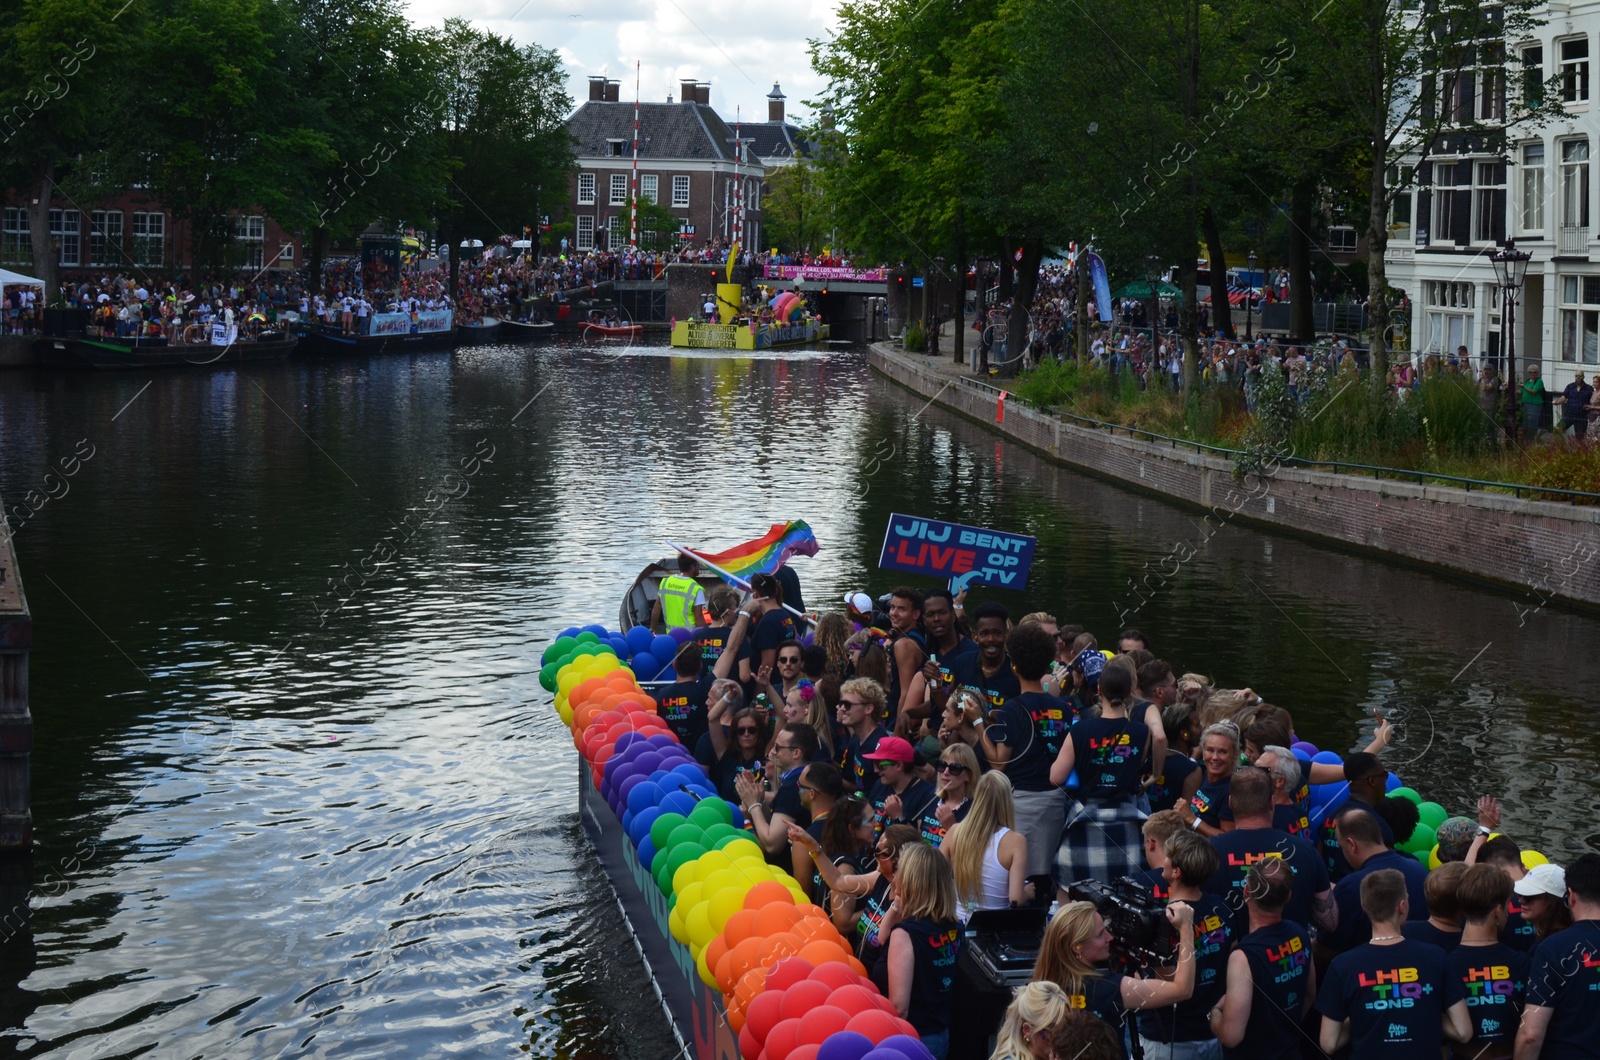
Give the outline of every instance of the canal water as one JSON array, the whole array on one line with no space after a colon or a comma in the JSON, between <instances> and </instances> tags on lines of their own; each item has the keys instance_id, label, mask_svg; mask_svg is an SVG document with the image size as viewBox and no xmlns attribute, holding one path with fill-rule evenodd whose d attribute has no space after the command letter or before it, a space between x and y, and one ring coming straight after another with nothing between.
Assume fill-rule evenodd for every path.
<instances>
[{"instance_id":1,"label":"canal water","mask_svg":"<svg viewBox=\"0 0 1600 1060\"><path fill-rule=\"evenodd\" d=\"M555 346L162 374L0 374L0 491L14 517L30 490L54 496L18 522L15 538L36 629L31 661L37 853L30 866L0 867L0 1048L19 1055L506 1055L663 1059L673 1048L576 816L574 751L537 680L539 652L567 624L615 621L622 588L672 540L718 549L760 534L774 520L808 519L823 551L796 563L811 606L901 580L874 565L891 511L1032 533L1040 539L1027 591L989 594L1020 613L1042 608L1110 637L1126 623L1146 630L1158 655L1227 686L1248 685L1294 712L1302 738L1340 750L1361 746L1381 710L1400 730L1388 760L1404 778L1458 812L1484 791L1505 799L1505 830L1558 859L1600 847L1595 725L1600 623L1541 603L1537 586L1517 597L1239 526L1208 529L1195 513L1057 468L874 378L857 349L753 359ZM1129 591L1182 545L1195 554Z\"/></svg>"}]
</instances>

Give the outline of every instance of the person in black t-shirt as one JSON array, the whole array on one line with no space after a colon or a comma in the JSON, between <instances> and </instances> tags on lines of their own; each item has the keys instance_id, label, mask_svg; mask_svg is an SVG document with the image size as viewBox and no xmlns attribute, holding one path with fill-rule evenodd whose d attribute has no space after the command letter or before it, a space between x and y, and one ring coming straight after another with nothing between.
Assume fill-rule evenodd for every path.
<instances>
[{"instance_id":1,"label":"person in black t-shirt","mask_svg":"<svg viewBox=\"0 0 1600 1060\"><path fill-rule=\"evenodd\" d=\"M888 825L899 823L913 824L919 828L924 814L931 813L938 804L938 796L931 785L917 777L913 771L916 753L911 744L900 737L888 736L879 739L875 750L862 756L877 770L877 780L868 795L868 801L877 815L879 832Z\"/></svg>"},{"instance_id":2,"label":"person in black t-shirt","mask_svg":"<svg viewBox=\"0 0 1600 1060\"><path fill-rule=\"evenodd\" d=\"M1049 672L1055 649L1054 638L1038 624L1026 624L1013 629L1004 642L1017 671L1018 690L979 727L981 748L992 767L1004 771L1013 786L1016 827L1028 840L1028 876L1049 873L1065 820L1066 798L1050 777L1051 764L1060 749L1071 720L1070 707L1064 700L1043 693L1040 679ZM980 646L991 633L991 614L979 608Z\"/></svg>"},{"instance_id":3,"label":"person in black t-shirt","mask_svg":"<svg viewBox=\"0 0 1600 1060\"><path fill-rule=\"evenodd\" d=\"M1201 892L1200 885L1214 873L1219 859L1210 842L1188 831L1178 831L1167 840L1166 854L1168 865L1165 874L1170 887L1171 900L1187 902L1193 907L1193 949L1196 968L1193 996L1169 1008L1144 1010L1137 1022L1145 1056L1191 1055L1181 1047L1190 1043L1210 1042L1212 1036L1207 1016L1224 994L1226 967L1235 942L1229 910L1219 897Z\"/></svg>"},{"instance_id":4,"label":"person in black t-shirt","mask_svg":"<svg viewBox=\"0 0 1600 1060\"><path fill-rule=\"evenodd\" d=\"M1311 941L1304 925L1284 919L1283 912L1293 889L1293 874L1281 859L1269 859L1250 866L1244 887L1249 929L1228 959L1223 999L1208 1014L1208 1024L1222 1045L1225 1060L1255 1060L1299 1055L1303 1037L1299 1025L1311 1006L1317 988Z\"/></svg>"},{"instance_id":5,"label":"person in black t-shirt","mask_svg":"<svg viewBox=\"0 0 1600 1060\"><path fill-rule=\"evenodd\" d=\"M747 648L740 648L739 678L746 687L747 695L752 692L755 675L764 669L770 674L775 667L778 648L784 643L796 639L794 619L783 607L782 589L771 575L757 574L750 579L752 597L740 612L748 616L752 624Z\"/></svg>"},{"instance_id":6,"label":"person in black t-shirt","mask_svg":"<svg viewBox=\"0 0 1600 1060\"><path fill-rule=\"evenodd\" d=\"M864 756L876 750L879 740L890 734L879 722L886 705L886 694L881 685L871 679L856 678L843 683L835 716L848 736L838 749L838 763L847 783L864 796L876 782L876 769Z\"/></svg>"},{"instance_id":7,"label":"person in black t-shirt","mask_svg":"<svg viewBox=\"0 0 1600 1060\"><path fill-rule=\"evenodd\" d=\"M760 778L748 774L737 778L736 788L741 806L757 840L765 851L769 862L780 867L790 866L788 828L791 823L804 827L810 823L809 815L801 798L798 785L803 769L816 755L819 745L817 734L808 724L788 724L778 732L769 751L769 761L766 776L778 778L770 793L770 806L766 800L767 792Z\"/></svg>"},{"instance_id":8,"label":"person in black t-shirt","mask_svg":"<svg viewBox=\"0 0 1600 1060\"><path fill-rule=\"evenodd\" d=\"M1428 914L1425 884L1428 872L1413 856L1398 853L1385 845L1377 825L1378 817L1364 809L1352 807L1337 817L1337 832L1344 855L1355 868L1334 886L1337 926L1335 930L1321 933L1317 940L1319 947L1334 953L1347 951L1361 944L1372 929L1360 897L1364 878L1378 871L1391 870L1398 872L1406 882L1408 893L1407 916L1424 921Z\"/></svg>"},{"instance_id":9,"label":"person in black t-shirt","mask_svg":"<svg viewBox=\"0 0 1600 1060\"><path fill-rule=\"evenodd\" d=\"M1407 938L1432 944L1449 953L1459 945L1462 935L1456 891L1467 866L1461 862L1449 862L1430 872L1423 885L1429 914L1427 920L1407 920L1402 933Z\"/></svg>"},{"instance_id":10,"label":"person in black t-shirt","mask_svg":"<svg viewBox=\"0 0 1600 1060\"><path fill-rule=\"evenodd\" d=\"M1007 700L1019 694L1022 689L1006 652L1008 616L1004 607L994 603L986 603L973 610L974 635L977 651L960 657L952 665L952 687L973 687L986 697L993 708L998 708Z\"/></svg>"},{"instance_id":11,"label":"person in black t-shirt","mask_svg":"<svg viewBox=\"0 0 1600 1060\"><path fill-rule=\"evenodd\" d=\"M1406 939L1401 930L1409 915L1406 879L1399 871L1384 869L1363 876L1360 885L1361 907L1371 925L1371 940L1334 958L1319 989L1316 1008L1322 1016L1319 1044L1331 1056L1348 1043L1361 1060L1416 1060L1440 1056L1444 1038L1464 1043L1472 1036L1464 984L1448 972L1446 954L1435 946Z\"/></svg>"},{"instance_id":12,"label":"person in black t-shirt","mask_svg":"<svg viewBox=\"0 0 1600 1060\"><path fill-rule=\"evenodd\" d=\"M1589 852L1576 859L1566 870L1564 880L1574 925L1547 937L1534 950L1527 982L1527 1004L1516 1042L1516 1055L1550 1060L1576 1060L1594 1056L1596 1043L1600 1041L1600 912L1600 856Z\"/></svg>"},{"instance_id":13,"label":"person in black t-shirt","mask_svg":"<svg viewBox=\"0 0 1600 1060\"><path fill-rule=\"evenodd\" d=\"M1507 916L1507 905L1512 893L1510 879L1493 866L1479 865L1466 868L1455 886L1455 897L1464 923L1459 945L1447 955L1449 972L1463 983L1473 1032L1473 1039L1453 1051L1458 1060L1475 1060L1480 1057L1506 1055L1515 1041L1525 1004L1525 991L1530 963L1529 955L1499 941Z\"/></svg>"},{"instance_id":14,"label":"person in black t-shirt","mask_svg":"<svg viewBox=\"0 0 1600 1060\"><path fill-rule=\"evenodd\" d=\"M726 585L712 590L708 596L708 608L714 620L711 625L697 628L689 640L701 648L702 660L707 672L714 666L727 646L733 624L738 615L738 594Z\"/></svg>"},{"instance_id":15,"label":"person in black t-shirt","mask_svg":"<svg viewBox=\"0 0 1600 1060\"><path fill-rule=\"evenodd\" d=\"M878 960L870 970L872 980L895 1007L898 1016L909 1021L932 1057L943 1060L948 1050L952 991L963 934L956 918L955 886L950 863L929 845L917 843L902 848L893 883L894 900L879 926L880 940L888 936Z\"/></svg>"},{"instance_id":16,"label":"person in black t-shirt","mask_svg":"<svg viewBox=\"0 0 1600 1060\"><path fill-rule=\"evenodd\" d=\"M664 720L683 746L690 749L696 748L701 737L707 733L707 695L710 685L703 670L701 652L698 645L686 643L680 647L673 664L678 681L654 692L658 715Z\"/></svg>"},{"instance_id":17,"label":"person in black t-shirt","mask_svg":"<svg viewBox=\"0 0 1600 1060\"><path fill-rule=\"evenodd\" d=\"M1106 667L1099 683L1100 717L1082 717L1074 725L1050 768L1049 778L1053 785L1068 784L1070 777L1078 780L1074 791L1070 783L1064 823L1055 858L1056 881L1063 888L1074 881L1091 878L1107 884L1138 871L1143 814L1138 799L1153 736L1145 726L1127 715L1133 680L1125 667Z\"/></svg>"},{"instance_id":18,"label":"person in black t-shirt","mask_svg":"<svg viewBox=\"0 0 1600 1060\"><path fill-rule=\"evenodd\" d=\"M897 732L907 731L895 724L904 713L917 722L928 716L927 706L919 696L913 703L914 679L923 669L927 658L924 635L921 631L923 600L921 593L914 589L902 586L892 590L889 610L890 630L884 644L890 656L888 696L890 725Z\"/></svg>"},{"instance_id":19,"label":"person in black t-shirt","mask_svg":"<svg viewBox=\"0 0 1600 1060\"><path fill-rule=\"evenodd\" d=\"M954 663L963 657L977 651L977 642L962 633L958 625L950 592L945 589L933 589L924 594L922 615L928 658L922 670L923 687L929 691L935 715L944 709L948 695L954 685Z\"/></svg>"},{"instance_id":20,"label":"person in black t-shirt","mask_svg":"<svg viewBox=\"0 0 1600 1060\"><path fill-rule=\"evenodd\" d=\"M1186 802L1179 802L1174 806L1189 821L1199 820L1197 829L1203 836L1214 837L1235 827L1229 801L1231 779L1240 762L1240 734L1237 725L1225 719L1208 726L1202 735L1200 746L1204 770L1201 783L1193 797Z\"/></svg>"},{"instance_id":21,"label":"person in black t-shirt","mask_svg":"<svg viewBox=\"0 0 1600 1060\"><path fill-rule=\"evenodd\" d=\"M1329 804L1324 808L1319 822L1312 822L1319 832L1321 847L1327 860L1330 876L1336 883L1353 869L1343 854L1335 830L1335 820L1348 808L1358 808L1370 811L1385 794L1387 770L1375 755L1359 751L1346 759L1345 768L1347 791L1345 798ZM1384 844L1394 844L1394 835L1388 824L1374 815L1384 833Z\"/></svg>"}]
</instances>

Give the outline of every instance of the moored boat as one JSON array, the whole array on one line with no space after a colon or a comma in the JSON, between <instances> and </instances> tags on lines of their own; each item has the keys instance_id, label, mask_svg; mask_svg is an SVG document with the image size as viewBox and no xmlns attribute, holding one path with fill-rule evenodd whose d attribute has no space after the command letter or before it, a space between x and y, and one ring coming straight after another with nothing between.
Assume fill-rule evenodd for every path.
<instances>
[{"instance_id":1,"label":"moored boat","mask_svg":"<svg viewBox=\"0 0 1600 1060\"><path fill-rule=\"evenodd\" d=\"M585 341L614 338L631 339L641 336L643 332L643 326L638 324L622 325L605 325L588 322L582 322L580 326L580 331Z\"/></svg>"},{"instance_id":2,"label":"moored boat","mask_svg":"<svg viewBox=\"0 0 1600 1060\"><path fill-rule=\"evenodd\" d=\"M500 323L501 341L514 342L537 341L553 337L556 327L554 321L523 322L501 319Z\"/></svg>"},{"instance_id":3,"label":"moored boat","mask_svg":"<svg viewBox=\"0 0 1600 1060\"><path fill-rule=\"evenodd\" d=\"M461 345L477 345L493 343L500 340L503 322L497 318L487 317L477 324L462 324L457 329L457 339Z\"/></svg>"},{"instance_id":4,"label":"moored boat","mask_svg":"<svg viewBox=\"0 0 1600 1060\"><path fill-rule=\"evenodd\" d=\"M40 364L101 369L140 369L144 368L230 366L250 362L284 360L295 350L300 340L297 334L285 332L266 332L255 338L214 345L153 343L136 340L63 336L40 338L34 345Z\"/></svg>"}]
</instances>

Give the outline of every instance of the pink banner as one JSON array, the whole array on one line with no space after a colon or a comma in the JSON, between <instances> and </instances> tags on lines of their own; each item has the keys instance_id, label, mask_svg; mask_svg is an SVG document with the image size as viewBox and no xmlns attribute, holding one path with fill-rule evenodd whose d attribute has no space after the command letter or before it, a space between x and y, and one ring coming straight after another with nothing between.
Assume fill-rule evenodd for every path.
<instances>
[{"instance_id":1,"label":"pink banner","mask_svg":"<svg viewBox=\"0 0 1600 1060\"><path fill-rule=\"evenodd\" d=\"M833 266L779 265L767 264L764 273L766 279L801 280L820 281L824 280L870 282L886 282L888 269L884 268L863 269Z\"/></svg>"}]
</instances>

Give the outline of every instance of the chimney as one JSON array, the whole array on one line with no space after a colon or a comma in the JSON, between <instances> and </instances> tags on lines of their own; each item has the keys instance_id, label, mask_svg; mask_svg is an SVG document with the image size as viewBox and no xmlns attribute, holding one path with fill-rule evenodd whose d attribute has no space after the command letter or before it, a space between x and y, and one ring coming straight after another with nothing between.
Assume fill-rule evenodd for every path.
<instances>
[{"instance_id":1,"label":"chimney","mask_svg":"<svg viewBox=\"0 0 1600 1060\"><path fill-rule=\"evenodd\" d=\"M606 79L602 76L591 76L588 78L589 84L589 92L588 99L591 101L604 101L605 97L605 87Z\"/></svg>"},{"instance_id":2,"label":"chimney","mask_svg":"<svg viewBox=\"0 0 1600 1060\"><path fill-rule=\"evenodd\" d=\"M697 102L703 105L710 105L710 84L707 82L698 82L695 87L696 89L696 98Z\"/></svg>"},{"instance_id":3,"label":"chimney","mask_svg":"<svg viewBox=\"0 0 1600 1060\"><path fill-rule=\"evenodd\" d=\"M685 103L693 103L697 102L697 98L696 81L692 79L684 79L680 81L680 99Z\"/></svg>"},{"instance_id":4,"label":"chimney","mask_svg":"<svg viewBox=\"0 0 1600 1060\"><path fill-rule=\"evenodd\" d=\"M619 102L620 84L619 80L612 79L604 81L604 99L608 102Z\"/></svg>"},{"instance_id":5,"label":"chimney","mask_svg":"<svg viewBox=\"0 0 1600 1060\"><path fill-rule=\"evenodd\" d=\"M772 123L783 123L785 119L785 98L778 83L775 82L771 93L768 94L768 121Z\"/></svg>"}]
</instances>

